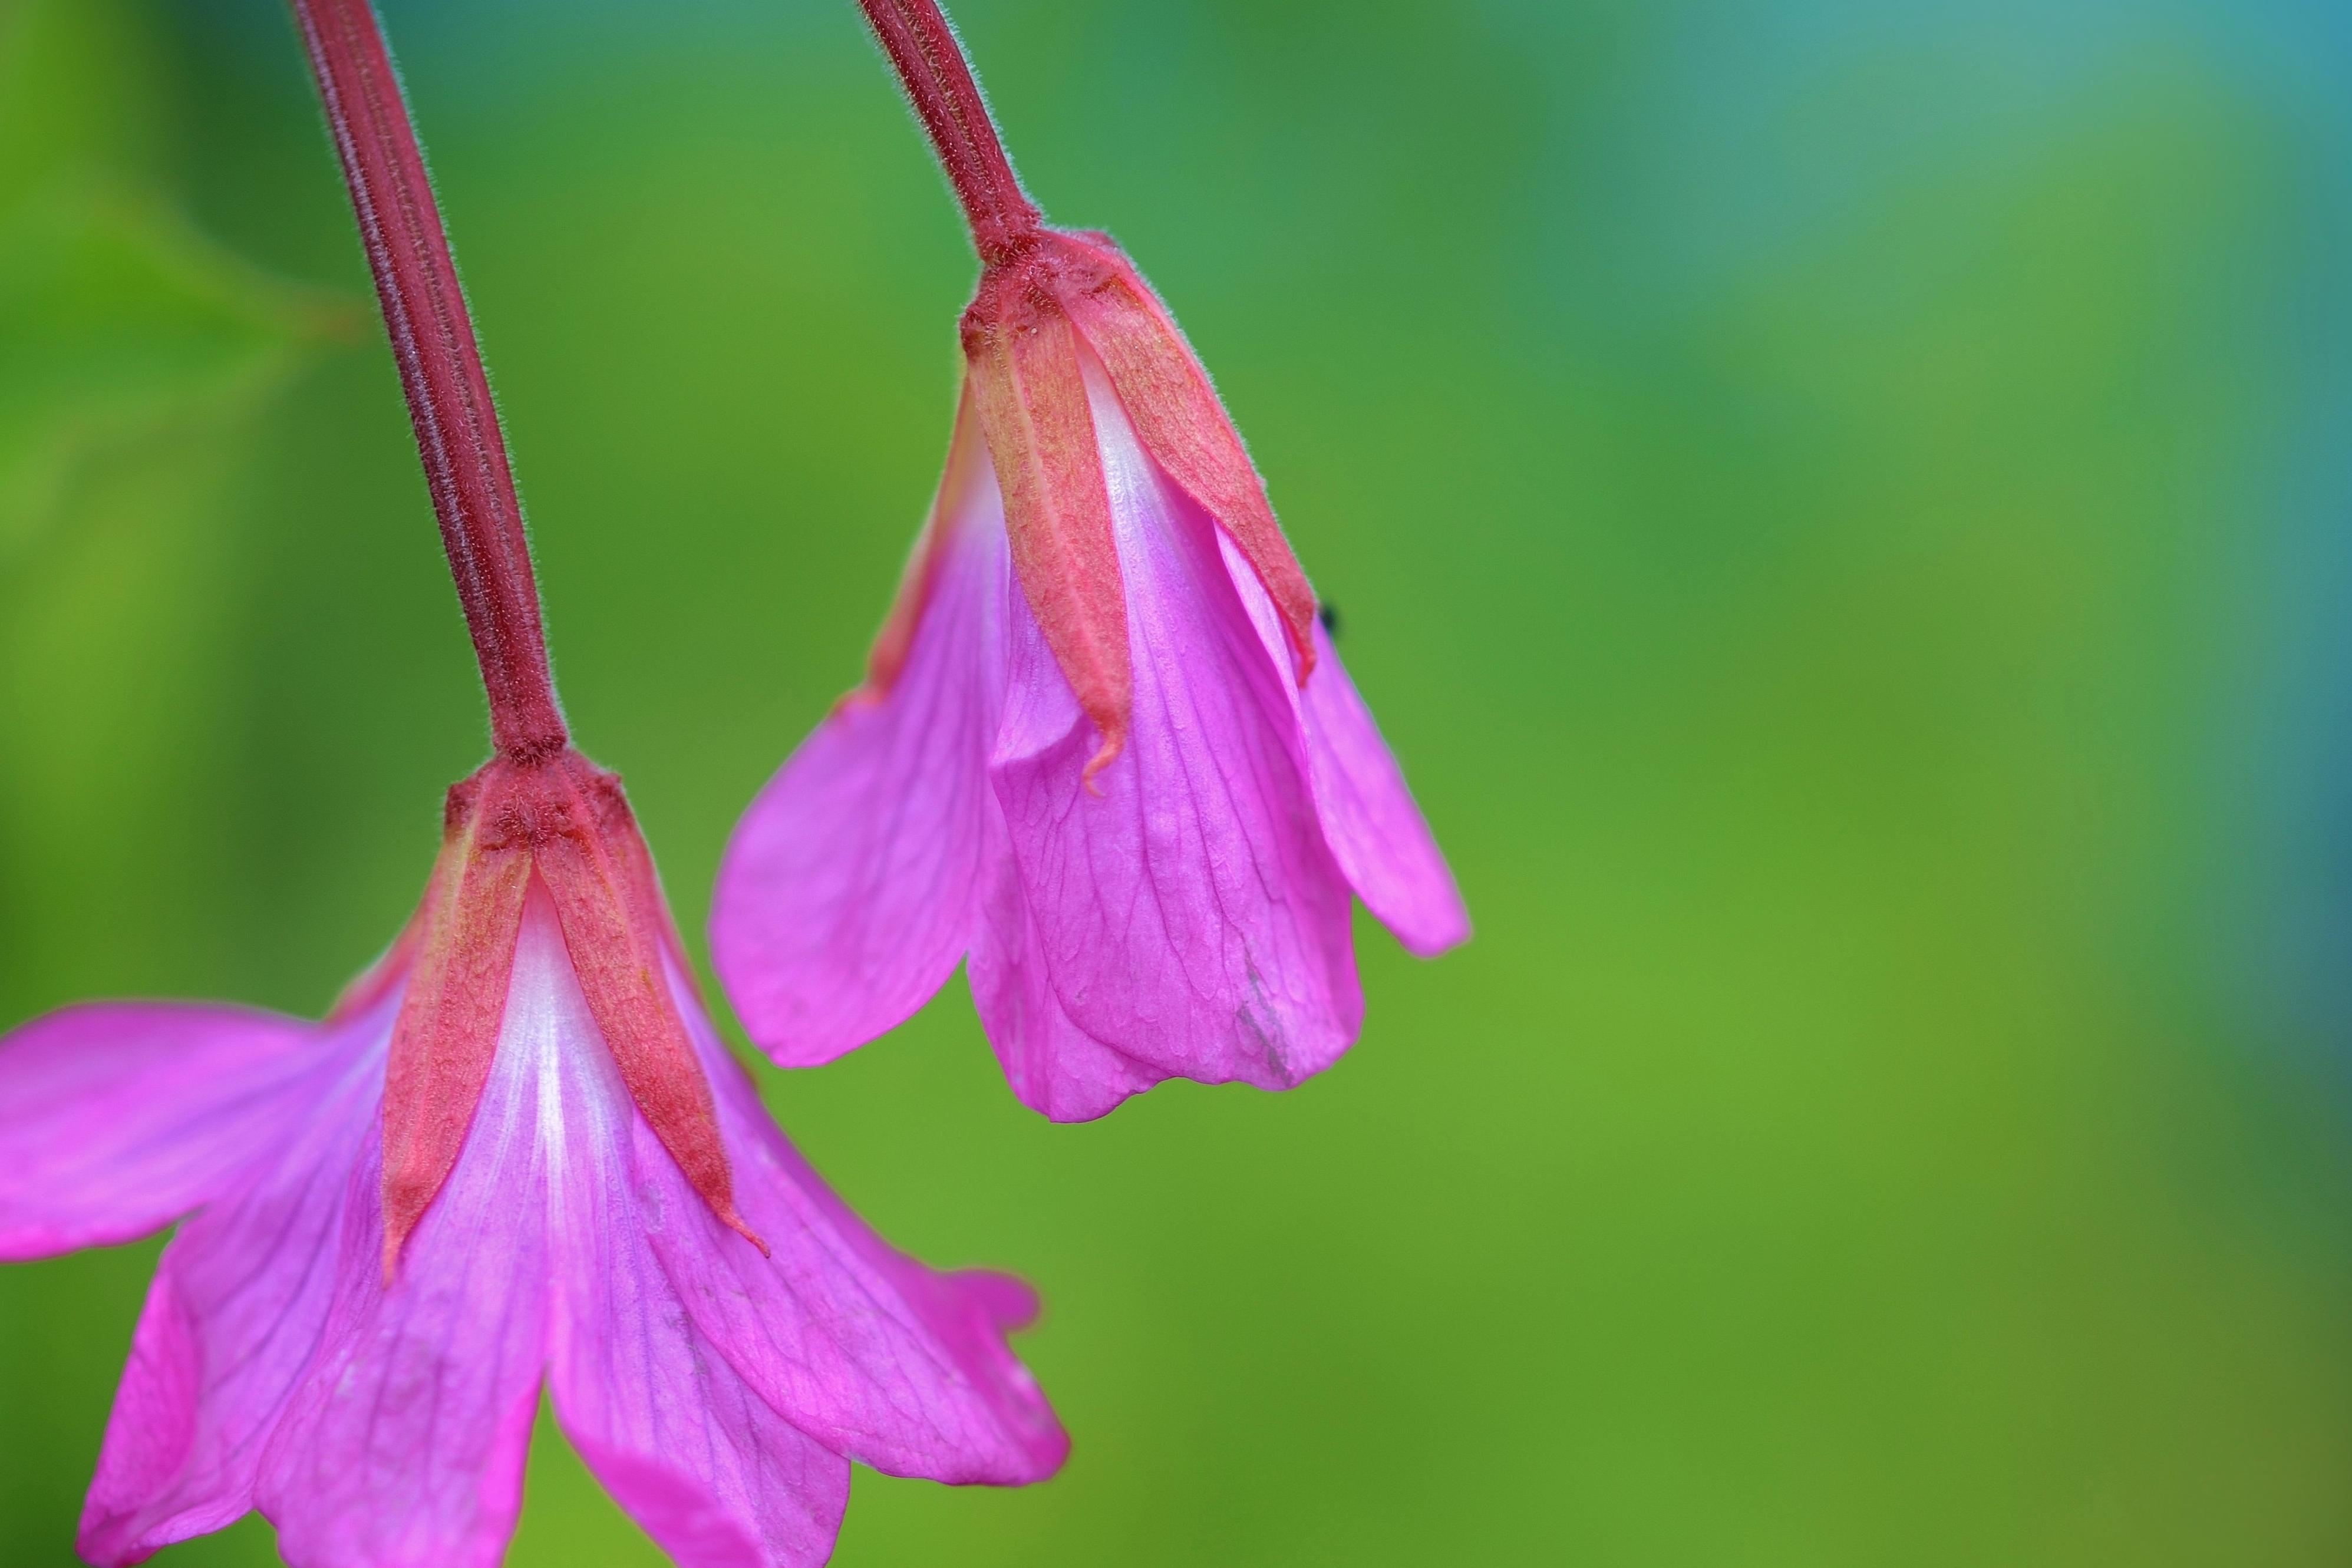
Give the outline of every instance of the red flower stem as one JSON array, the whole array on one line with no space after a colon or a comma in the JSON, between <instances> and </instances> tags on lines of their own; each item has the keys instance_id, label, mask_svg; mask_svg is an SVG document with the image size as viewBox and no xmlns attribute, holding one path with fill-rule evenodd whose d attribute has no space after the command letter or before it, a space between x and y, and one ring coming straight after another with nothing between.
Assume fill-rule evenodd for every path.
<instances>
[{"instance_id":1,"label":"red flower stem","mask_svg":"<svg viewBox=\"0 0 2352 1568\"><path fill-rule=\"evenodd\" d=\"M956 34L934 0L857 0L927 133L963 208L976 251L984 265L997 265L1017 254L1040 227L1043 215L1022 189Z\"/></svg>"},{"instance_id":2,"label":"red flower stem","mask_svg":"<svg viewBox=\"0 0 2352 1568\"><path fill-rule=\"evenodd\" d=\"M395 73L369 0L292 0L346 181L400 371L433 503L488 695L496 746L509 758L528 764L561 753L570 743L552 683L529 548L497 413L429 179Z\"/></svg>"}]
</instances>

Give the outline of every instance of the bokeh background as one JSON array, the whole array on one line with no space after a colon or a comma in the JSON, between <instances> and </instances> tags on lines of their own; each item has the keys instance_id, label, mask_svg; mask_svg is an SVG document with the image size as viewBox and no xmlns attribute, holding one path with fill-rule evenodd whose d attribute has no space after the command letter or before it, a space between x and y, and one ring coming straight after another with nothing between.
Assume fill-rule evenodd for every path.
<instances>
[{"instance_id":1,"label":"bokeh background","mask_svg":"<svg viewBox=\"0 0 2352 1568\"><path fill-rule=\"evenodd\" d=\"M1016 1268L1050 1302L1026 1348L1076 1436L1065 1476L1018 1494L858 1477L842 1564L2345 1564L2352 1555L2352 24L2341 5L1651 0L966 0L956 8L1033 188L1058 220L1116 231L1171 298L1224 389L1474 904L1476 942L1428 966L1362 926L1370 1024L1348 1061L1292 1095L1170 1086L1093 1126L1049 1127L1000 1083L959 980L913 1025L833 1068L761 1079L788 1130L883 1232L935 1262ZM478 695L352 227L286 18L271 0L0 0L0 1026L89 995L225 996L315 1015L408 914L435 849L440 790L486 751ZM566 697L585 749L626 775L694 943L731 816L856 673L943 455L969 263L951 207L846 0L384 0L510 427ZM155 1245L0 1270L0 1563L62 1565ZM544 1423L514 1564L657 1563ZM275 1562L264 1524L165 1553L166 1568Z\"/></svg>"}]
</instances>

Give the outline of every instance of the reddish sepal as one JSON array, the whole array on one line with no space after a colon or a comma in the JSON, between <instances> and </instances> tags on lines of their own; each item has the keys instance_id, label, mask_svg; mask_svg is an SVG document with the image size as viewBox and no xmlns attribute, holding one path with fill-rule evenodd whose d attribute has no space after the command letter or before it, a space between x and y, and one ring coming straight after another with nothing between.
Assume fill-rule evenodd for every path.
<instances>
[{"instance_id":1,"label":"reddish sepal","mask_svg":"<svg viewBox=\"0 0 2352 1568\"><path fill-rule=\"evenodd\" d=\"M1160 467L1224 528L1251 564L1281 615L1303 685L1315 665L1316 596L1274 514L1263 483L1205 369L1156 293L1107 235L1050 233L1040 242L1057 256L1052 271L1056 297L1100 363L1141 443Z\"/></svg>"},{"instance_id":2,"label":"reddish sepal","mask_svg":"<svg viewBox=\"0 0 2352 1568\"><path fill-rule=\"evenodd\" d=\"M667 984L666 959L685 968L651 863L618 780L569 749L542 763L498 759L450 792L444 850L414 930L388 963L413 949L415 967L391 1041L383 1114L384 1267L391 1279L404 1246L446 1181L462 1150L498 1051L525 900L534 873L551 897L581 989L635 1104L690 1183L722 1221L766 1250L735 1209L730 1169L710 1091Z\"/></svg>"},{"instance_id":3,"label":"reddish sepal","mask_svg":"<svg viewBox=\"0 0 2352 1568\"><path fill-rule=\"evenodd\" d=\"M394 1026L385 1083L383 1190L385 1277L393 1276L402 1248L457 1162L495 1056L531 865L529 847L509 831L484 833L476 779L451 790L444 847L428 890L415 967Z\"/></svg>"},{"instance_id":4,"label":"reddish sepal","mask_svg":"<svg viewBox=\"0 0 2352 1568\"><path fill-rule=\"evenodd\" d=\"M553 902L583 995L637 1107L692 1186L720 1220L766 1251L735 1209L730 1162L719 1133L713 1099L671 995L665 972L667 914L649 889L652 865L616 778L598 773L585 779L578 805L590 822L551 835L540 846L536 867Z\"/></svg>"},{"instance_id":5,"label":"reddish sepal","mask_svg":"<svg viewBox=\"0 0 2352 1568\"><path fill-rule=\"evenodd\" d=\"M988 272L963 319L962 336L972 397L1003 499L1012 559L1026 600L1078 704L1101 734L1100 748L1087 767L1089 778L1114 758L1125 745L1133 697L1125 599L1107 486L1086 391L1078 336L1053 291L1051 256L1034 250Z\"/></svg>"}]
</instances>

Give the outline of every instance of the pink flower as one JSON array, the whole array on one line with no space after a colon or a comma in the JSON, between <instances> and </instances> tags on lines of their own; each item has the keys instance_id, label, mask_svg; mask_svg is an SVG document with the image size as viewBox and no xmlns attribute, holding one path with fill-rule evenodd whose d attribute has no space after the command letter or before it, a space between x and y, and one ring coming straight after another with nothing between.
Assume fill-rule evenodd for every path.
<instances>
[{"instance_id":1,"label":"pink flower","mask_svg":"<svg viewBox=\"0 0 2352 1568\"><path fill-rule=\"evenodd\" d=\"M712 933L719 973L754 1039L787 1066L826 1061L903 1022L967 959L976 1003L1017 1095L1055 1120L1087 1120L1171 1076L1287 1089L1332 1063L1356 1038L1363 1012L1349 931L1352 893L1418 955L1433 956L1467 937L1467 918L1448 869L1318 616L1318 605L1210 380L1155 293L1107 235L1049 230L1013 178L952 35L930 0L863 0L964 205L985 270L961 328L968 373L943 483L864 685L803 744L740 823L720 875Z\"/></svg>"},{"instance_id":2,"label":"pink flower","mask_svg":"<svg viewBox=\"0 0 2352 1568\"><path fill-rule=\"evenodd\" d=\"M618 781L573 751L551 684L528 546L472 329L393 69L366 0L295 0L385 311L438 517L489 698L496 758L448 795L443 849L418 915L391 954L321 1027L221 1007L104 1006L69 1009L0 1040L0 1261L131 1239L184 1218L152 1283L81 1523L80 1550L97 1563L127 1563L260 1509L296 1568L486 1568L500 1560L519 1511L525 1449L543 1385L569 1437L625 1509L688 1568L783 1568L828 1557L856 1459L890 1473L1015 1485L1054 1473L1067 1439L1003 1337L1037 1311L1025 1285L992 1273L937 1274L888 1249L835 1198L777 1133L698 1004L647 852Z\"/></svg>"},{"instance_id":3,"label":"pink flower","mask_svg":"<svg viewBox=\"0 0 2352 1568\"><path fill-rule=\"evenodd\" d=\"M427 966L410 939L322 1026L223 1007L96 1005L57 1013L0 1041L0 1261L126 1241L191 1215L165 1249L140 1324L82 1520L79 1550L93 1563L128 1563L260 1509L297 1568L472 1568L499 1562L519 1512L526 1447L543 1384L566 1434L624 1508L688 1568L776 1568L826 1560L846 1501L851 1458L894 1474L1013 1484L1053 1473L1066 1438L1002 1336L1036 1310L1027 1287L1000 1275L935 1273L889 1249L830 1192L769 1123L751 1084L717 1040L674 959L661 962L664 1001L685 1024L692 1081L713 1088L715 1145L731 1166L735 1227L716 1214L644 1112L591 997L590 969L542 878L525 882L484 1081L446 1176L386 1276L386 1074Z\"/></svg>"}]
</instances>

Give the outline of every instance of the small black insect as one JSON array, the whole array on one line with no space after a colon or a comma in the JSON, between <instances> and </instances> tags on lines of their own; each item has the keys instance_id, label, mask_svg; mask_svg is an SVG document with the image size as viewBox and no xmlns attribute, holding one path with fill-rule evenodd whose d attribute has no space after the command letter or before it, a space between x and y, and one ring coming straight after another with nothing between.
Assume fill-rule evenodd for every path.
<instances>
[{"instance_id":1,"label":"small black insect","mask_svg":"<svg viewBox=\"0 0 2352 1568\"><path fill-rule=\"evenodd\" d=\"M1340 614L1336 605L1327 600L1318 603L1318 617L1326 632L1336 641L1340 632Z\"/></svg>"}]
</instances>

